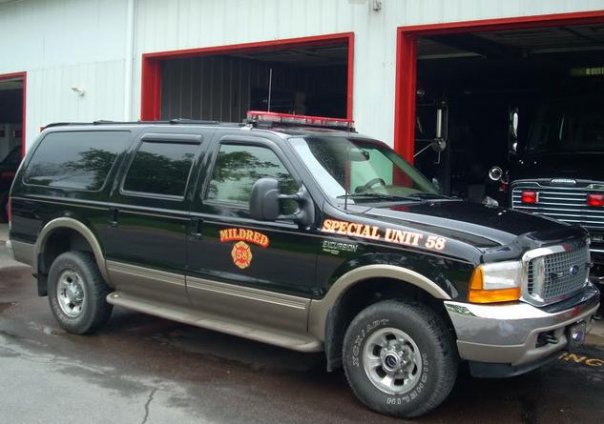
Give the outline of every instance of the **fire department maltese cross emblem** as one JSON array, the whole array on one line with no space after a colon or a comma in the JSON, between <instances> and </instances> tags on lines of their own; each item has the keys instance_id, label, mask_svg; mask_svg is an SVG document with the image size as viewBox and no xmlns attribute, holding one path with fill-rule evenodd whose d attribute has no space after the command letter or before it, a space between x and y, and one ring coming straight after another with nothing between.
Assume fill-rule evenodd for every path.
<instances>
[{"instance_id":1,"label":"fire department maltese cross emblem","mask_svg":"<svg viewBox=\"0 0 604 424\"><path fill-rule=\"evenodd\" d=\"M235 243L231 252L234 264L241 269L244 269L250 266L252 259L252 253L249 245L242 241L238 241L240 242Z\"/></svg>"}]
</instances>

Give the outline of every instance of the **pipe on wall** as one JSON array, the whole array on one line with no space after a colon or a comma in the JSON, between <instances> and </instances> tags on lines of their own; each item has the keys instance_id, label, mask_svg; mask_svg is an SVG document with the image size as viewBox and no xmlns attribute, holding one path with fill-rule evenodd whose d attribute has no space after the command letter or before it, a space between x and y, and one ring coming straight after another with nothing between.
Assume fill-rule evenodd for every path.
<instances>
[{"instance_id":1,"label":"pipe on wall","mask_svg":"<svg viewBox=\"0 0 604 424\"><path fill-rule=\"evenodd\" d=\"M134 37L135 23L135 0L128 0L127 9L126 35L125 56L124 79L124 121L131 121L132 100L133 94L132 90L133 68Z\"/></svg>"}]
</instances>

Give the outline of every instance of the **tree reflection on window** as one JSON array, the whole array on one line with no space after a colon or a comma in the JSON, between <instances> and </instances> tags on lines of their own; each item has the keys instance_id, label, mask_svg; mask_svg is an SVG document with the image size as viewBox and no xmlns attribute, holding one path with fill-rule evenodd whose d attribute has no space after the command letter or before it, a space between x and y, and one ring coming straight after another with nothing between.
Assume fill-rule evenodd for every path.
<instances>
[{"instance_id":1,"label":"tree reflection on window","mask_svg":"<svg viewBox=\"0 0 604 424\"><path fill-rule=\"evenodd\" d=\"M247 204L250 198L253 185L258 179L265 177L277 178L281 193L290 194L297 192L296 183L273 151L267 148L256 146L235 145L225 144L220 148L206 197L206 199Z\"/></svg>"}]
</instances>

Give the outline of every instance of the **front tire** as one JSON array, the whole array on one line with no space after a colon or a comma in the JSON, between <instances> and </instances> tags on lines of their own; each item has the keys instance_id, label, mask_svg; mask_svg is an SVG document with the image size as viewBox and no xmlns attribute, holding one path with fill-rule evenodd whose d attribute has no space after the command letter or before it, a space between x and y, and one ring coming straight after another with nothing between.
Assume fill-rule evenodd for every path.
<instances>
[{"instance_id":1,"label":"front tire","mask_svg":"<svg viewBox=\"0 0 604 424\"><path fill-rule=\"evenodd\" d=\"M93 332L105 324L110 317L112 310L112 305L105 302L110 290L100 273L92 255L78 251L72 251L61 254L55 259L50 268L48 278L48 294L51 311L63 329L73 334L85 334Z\"/></svg>"},{"instance_id":2,"label":"front tire","mask_svg":"<svg viewBox=\"0 0 604 424\"><path fill-rule=\"evenodd\" d=\"M449 394L456 380L458 363L454 342L442 319L431 309L419 303L409 303L389 300L377 303L366 308L353 319L345 334L343 352L343 365L349 383L356 396L368 407L381 413L398 417L416 417L424 414L437 407Z\"/></svg>"}]
</instances>

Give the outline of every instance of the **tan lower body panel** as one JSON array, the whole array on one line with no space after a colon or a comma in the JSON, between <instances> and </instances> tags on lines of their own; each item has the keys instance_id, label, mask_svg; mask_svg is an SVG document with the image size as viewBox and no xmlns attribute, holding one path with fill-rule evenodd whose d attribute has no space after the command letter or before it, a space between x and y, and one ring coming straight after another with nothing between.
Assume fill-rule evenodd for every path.
<instances>
[{"instance_id":1,"label":"tan lower body panel","mask_svg":"<svg viewBox=\"0 0 604 424\"><path fill-rule=\"evenodd\" d=\"M302 352L315 352L320 351L324 348L321 342L307 334L301 334L279 330L269 326L265 326L205 312L189 307L152 300L118 292L108 294L107 301L112 304L179 322L213 330L262 342Z\"/></svg>"}]
</instances>

